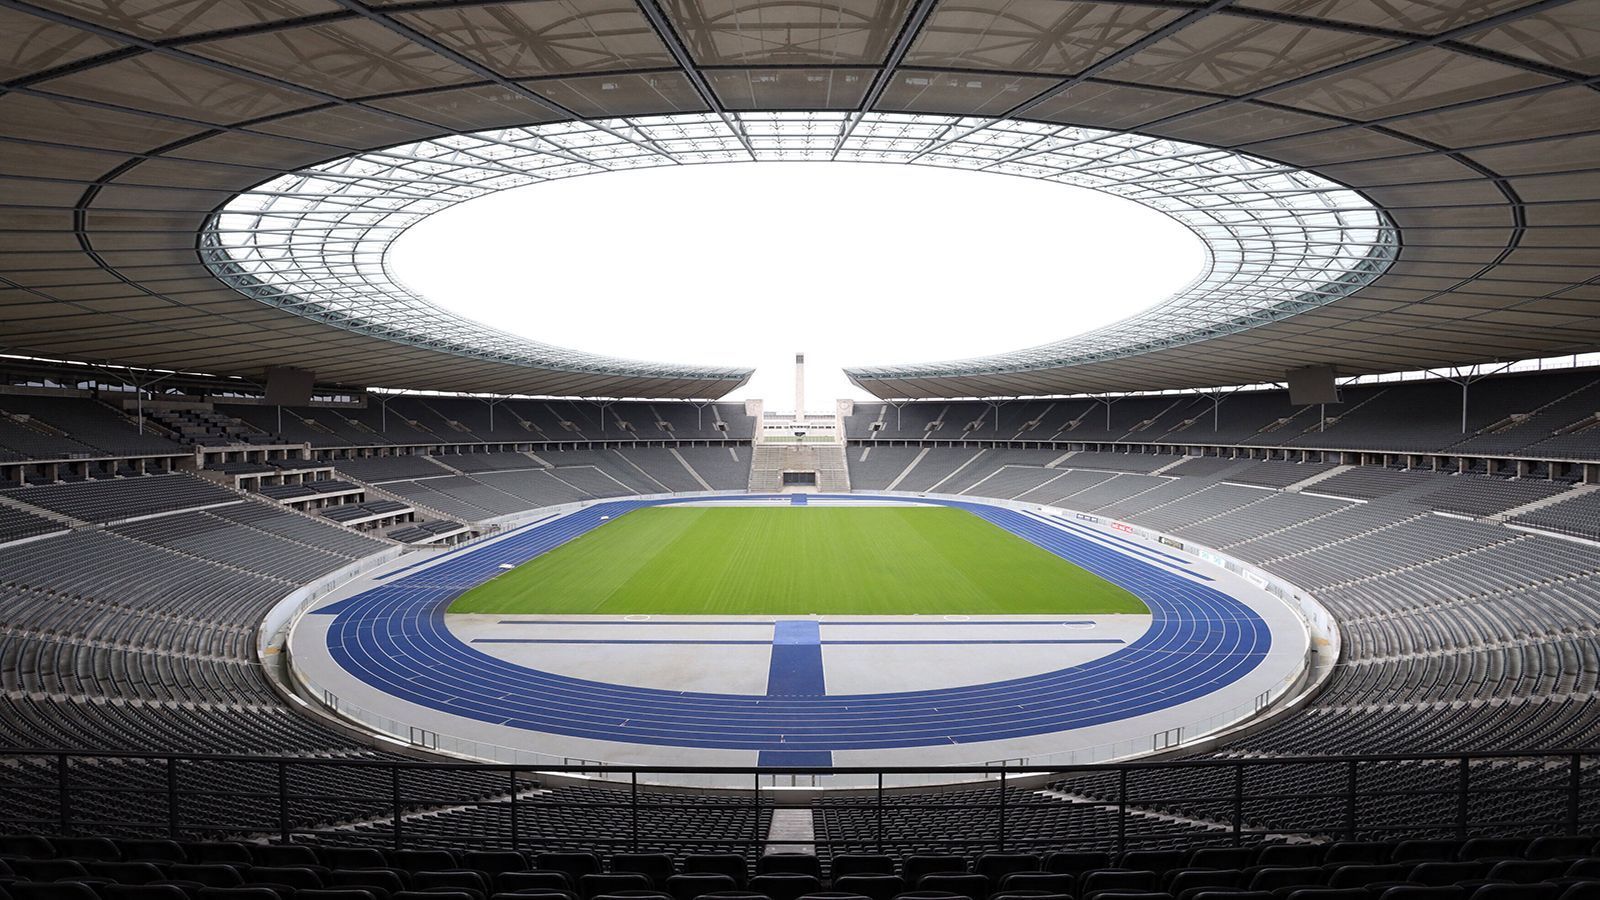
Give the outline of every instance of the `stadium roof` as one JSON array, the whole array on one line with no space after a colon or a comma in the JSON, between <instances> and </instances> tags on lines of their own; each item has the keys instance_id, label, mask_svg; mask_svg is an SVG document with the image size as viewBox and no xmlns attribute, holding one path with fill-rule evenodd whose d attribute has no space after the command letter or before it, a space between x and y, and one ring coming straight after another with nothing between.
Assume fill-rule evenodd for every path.
<instances>
[{"instance_id":1,"label":"stadium roof","mask_svg":"<svg viewBox=\"0 0 1600 900\"><path fill-rule=\"evenodd\" d=\"M1161 207L1201 233L1213 253L1207 278L1138 320L1018 353L946 363L851 370L856 382L883 396L978 396L1211 386L1276 380L1296 365L1333 362L1347 375L1585 351L1600 345L1600 95L1600 11L1592 1L1450 3L1301 0L1082 3L1053 0L842 0L826 5L797 2L538 0L534 2L295 0L6 0L0 7L0 160L6 235L0 254L0 351L250 376L279 363L314 369L323 383L514 393L713 397L742 382L744 369L618 361L506 336L441 312L387 282L380 261L387 239L455 186L444 203L529 180L648 165L759 158L870 158L992 170L1100 187ZM1052 323L1018 322L1019 344L1037 340ZM872 211L849 220L870 247ZM229 216L265 214L254 237ZM944 233L1009 223L950 222Z\"/></svg>"}]
</instances>

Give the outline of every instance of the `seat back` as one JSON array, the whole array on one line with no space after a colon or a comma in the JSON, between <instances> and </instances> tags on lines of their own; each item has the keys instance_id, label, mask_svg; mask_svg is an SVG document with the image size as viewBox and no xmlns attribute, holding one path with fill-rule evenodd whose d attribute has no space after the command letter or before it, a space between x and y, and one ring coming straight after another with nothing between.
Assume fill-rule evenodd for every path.
<instances>
[{"instance_id":1,"label":"seat back","mask_svg":"<svg viewBox=\"0 0 1600 900\"><path fill-rule=\"evenodd\" d=\"M535 868L566 872L572 880L574 884L578 884L582 876L600 874L602 870L600 859L596 854L589 852L547 852L538 854L535 860Z\"/></svg>"},{"instance_id":2,"label":"seat back","mask_svg":"<svg viewBox=\"0 0 1600 900\"><path fill-rule=\"evenodd\" d=\"M1267 890L1276 891L1286 888L1300 886L1325 886L1328 875L1322 868L1314 866L1286 867L1267 866L1257 869L1252 877L1248 886L1252 890Z\"/></svg>"},{"instance_id":3,"label":"seat back","mask_svg":"<svg viewBox=\"0 0 1600 900\"><path fill-rule=\"evenodd\" d=\"M864 874L895 874L895 862L892 856L878 854L841 854L833 857L830 864L830 877L834 879L845 876Z\"/></svg>"},{"instance_id":4,"label":"seat back","mask_svg":"<svg viewBox=\"0 0 1600 900\"><path fill-rule=\"evenodd\" d=\"M218 863L194 863L190 864L175 864L167 868L168 877L175 881L194 882L206 887L235 887L243 884L243 879L236 867Z\"/></svg>"},{"instance_id":5,"label":"seat back","mask_svg":"<svg viewBox=\"0 0 1600 900\"><path fill-rule=\"evenodd\" d=\"M375 868L385 868L389 866L389 861L382 852L374 848L321 847L317 851L320 861L331 869L344 869L349 870Z\"/></svg>"},{"instance_id":6,"label":"seat back","mask_svg":"<svg viewBox=\"0 0 1600 900\"><path fill-rule=\"evenodd\" d=\"M1153 870L1103 869L1086 873L1080 881L1080 893L1085 895L1101 891L1110 890L1131 891L1129 890L1152 891L1157 888L1158 876Z\"/></svg>"},{"instance_id":7,"label":"seat back","mask_svg":"<svg viewBox=\"0 0 1600 900\"><path fill-rule=\"evenodd\" d=\"M198 894L198 900L282 900L278 892L270 888L261 886L242 886L240 887L210 887L201 889Z\"/></svg>"},{"instance_id":8,"label":"seat back","mask_svg":"<svg viewBox=\"0 0 1600 900\"><path fill-rule=\"evenodd\" d=\"M726 875L718 873L679 873L666 878L665 889L675 900L695 900L703 895L718 892L728 892L737 890L737 885L734 879Z\"/></svg>"},{"instance_id":9,"label":"seat back","mask_svg":"<svg viewBox=\"0 0 1600 900\"><path fill-rule=\"evenodd\" d=\"M1590 855L1595 843L1593 836L1561 835L1559 836L1544 836L1534 839L1528 846L1525 854L1528 859L1576 859L1586 857Z\"/></svg>"},{"instance_id":10,"label":"seat back","mask_svg":"<svg viewBox=\"0 0 1600 900\"><path fill-rule=\"evenodd\" d=\"M123 885L141 885L165 880L165 875L159 867L150 862L93 862L86 866L93 877L107 879Z\"/></svg>"},{"instance_id":11,"label":"seat back","mask_svg":"<svg viewBox=\"0 0 1600 900\"><path fill-rule=\"evenodd\" d=\"M0 857L27 859L49 859L56 855L55 847L45 838L35 835L0 835Z\"/></svg>"},{"instance_id":12,"label":"seat back","mask_svg":"<svg viewBox=\"0 0 1600 900\"><path fill-rule=\"evenodd\" d=\"M1480 877L1485 873L1485 866L1476 862L1448 862L1430 861L1416 864L1412 867L1408 880L1414 883L1427 886L1445 886Z\"/></svg>"},{"instance_id":13,"label":"seat back","mask_svg":"<svg viewBox=\"0 0 1600 900\"><path fill-rule=\"evenodd\" d=\"M990 881L986 876L978 874L950 873L935 873L923 877L918 886L918 891L938 891L966 897L970 900L985 900L989 892Z\"/></svg>"},{"instance_id":14,"label":"seat back","mask_svg":"<svg viewBox=\"0 0 1600 900\"><path fill-rule=\"evenodd\" d=\"M1494 864L1487 874L1487 878L1498 881L1507 881L1525 884L1563 876L1570 865L1562 860L1551 859L1539 860L1516 860L1503 860Z\"/></svg>"},{"instance_id":15,"label":"seat back","mask_svg":"<svg viewBox=\"0 0 1600 900\"><path fill-rule=\"evenodd\" d=\"M901 876L890 874L859 874L834 877L833 888L838 891L853 893L868 897L872 900L890 900L908 889L906 883Z\"/></svg>"},{"instance_id":16,"label":"seat back","mask_svg":"<svg viewBox=\"0 0 1600 900\"><path fill-rule=\"evenodd\" d=\"M1274 844L1261 847L1256 861L1256 865L1282 868L1316 866L1322 863L1325 849L1322 845L1300 844Z\"/></svg>"},{"instance_id":17,"label":"seat back","mask_svg":"<svg viewBox=\"0 0 1600 900\"><path fill-rule=\"evenodd\" d=\"M582 875L578 880L580 896L587 899L623 891L646 891L654 889L650 878L640 873L622 872L624 873L598 873Z\"/></svg>"},{"instance_id":18,"label":"seat back","mask_svg":"<svg viewBox=\"0 0 1600 900\"><path fill-rule=\"evenodd\" d=\"M1460 847L1459 858L1465 860L1492 860L1521 859L1528 845L1527 841L1516 838L1473 838L1468 840Z\"/></svg>"},{"instance_id":19,"label":"seat back","mask_svg":"<svg viewBox=\"0 0 1600 900\"><path fill-rule=\"evenodd\" d=\"M1371 894L1364 888L1357 887L1345 888L1338 888L1326 887L1324 888L1307 888L1290 891L1285 895L1287 900L1370 900Z\"/></svg>"},{"instance_id":20,"label":"seat back","mask_svg":"<svg viewBox=\"0 0 1600 900\"><path fill-rule=\"evenodd\" d=\"M453 869L457 866L456 857L448 851L440 849L402 849L388 852L389 863L396 868L409 872L428 871L441 871Z\"/></svg>"},{"instance_id":21,"label":"seat back","mask_svg":"<svg viewBox=\"0 0 1600 900\"><path fill-rule=\"evenodd\" d=\"M610 868L613 873L634 873L643 875L651 881L652 887L663 890L667 880L676 873L676 863L670 855L663 853L618 853L611 857Z\"/></svg>"},{"instance_id":22,"label":"seat back","mask_svg":"<svg viewBox=\"0 0 1600 900\"><path fill-rule=\"evenodd\" d=\"M1481 885L1472 895L1472 900L1558 900L1563 891L1564 885L1540 882L1542 883L1516 884L1493 883Z\"/></svg>"},{"instance_id":23,"label":"seat back","mask_svg":"<svg viewBox=\"0 0 1600 900\"><path fill-rule=\"evenodd\" d=\"M1377 864L1388 862L1392 845L1384 842L1368 841L1338 841L1329 846L1323 860L1325 864L1342 863Z\"/></svg>"},{"instance_id":24,"label":"seat back","mask_svg":"<svg viewBox=\"0 0 1600 900\"><path fill-rule=\"evenodd\" d=\"M1456 885L1435 886L1403 885L1390 888L1379 895L1379 900L1464 900L1469 895L1463 887Z\"/></svg>"},{"instance_id":25,"label":"seat back","mask_svg":"<svg viewBox=\"0 0 1600 900\"><path fill-rule=\"evenodd\" d=\"M1207 847L1199 848L1191 852L1185 864L1185 868L1198 869L1242 869L1255 864L1260 851L1258 847L1246 846L1244 847Z\"/></svg>"},{"instance_id":26,"label":"seat back","mask_svg":"<svg viewBox=\"0 0 1600 900\"><path fill-rule=\"evenodd\" d=\"M1192 868L1180 870L1172 873L1166 887L1169 892L1176 894L1199 888L1235 888L1243 881L1243 872L1239 869L1206 869Z\"/></svg>"},{"instance_id":27,"label":"seat back","mask_svg":"<svg viewBox=\"0 0 1600 900\"><path fill-rule=\"evenodd\" d=\"M122 858L128 861L174 862L187 862L188 856L182 845L175 841L160 839L126 839L119 842L121 846Z\"/></svg>"},{"instance_id":28,"label":"seat back","mask_svg":"<svg viewBox=\"0 0 1600 900\"><path fill-rule=\"evenodd\" d=\"M1078 876L1095 869L1111 868L1111 858L1109 852L1092 850L1072 850L1070 851L1056 851L1046 854L1043 866L1044 870L1050 872Z\"/></svg>"},{"instance_id":29,"label":"seat back","mask_svg":"<svg viewBox=\"0 0 1600 900\"><path fill-rule=\"evenodd\" d=\"M822 887L820 879L814 876L796 873L775 873L756 876L750 880L749 887L752 892L765 895L775 900L796 900L806 894L821 891Z\"/></svg>"},{"instance_id":30,"label":"seat back","mask_svg":"<svg viewBox=\"0 0 1600 900\"><path fill-rule=\"evenodd\" d=\"M814 854L804 853L769 853L760 857L757 862L757 874L800 874L820 878L821 874L820 862Z\"/></svg>"},{"instance_id":31,"label":"seat back","mask_svg":"<svg viewBox=\"0 0 1600 900\"><path fill-rule=\"evenodd\" d=\"M1438 861L1457 861L1463 841L1444 839L1412 839L1400 841L1393 849L1391 856L1392 862L1401 862L1425 860Z\"/></svg>"},{"instance_id":32,"label":"seat back","mask_svg":"<svg viewBox=\"0 0 1600 900\"><path fill-rule=\"evenodd\" d=\"M78 882L17 882L6 887L13 900L98 900L98 895L89 885Z\"/></svg>"},{"instance_id":33,"label":"seat back","mask_svg":"<svg viewBox=\"0 0 1600 900\"><path fill-rule=\"evenodd\" d=\"M372 888L391 894L406 890L406 882L398 871L391 869L334 869L329 873L328 880L329 887Z\"/></svg>"},{"instance_id":34,"label":"seat back","mask_svg":"<svg viewBox=\"0 0 1600 900\"><path fill-rule=\"evenodd\" d=\"M266 884L285 885L297 890L321 888L327 886L321 874L311 868L288 866L255 866L248 869L243 873L247 884Z\"/></svg>"},{"instance_id":35,"label":"seat back","mask_svg":"<svg viewBox=\"0 0 1600 900\"><path fill-rule=\"evenodd\" d=\"M901 869L902 875L909 886L914 889L919 889L921 878L931 874L959 874L968 872L968 862L965 856L951 855L931 855L919 854L909 856L903 859Z\"/></svg>"},{"instance_id":36,"label":"seat back","mask_svg":"<svg viewBox=\"0 0 1600 900\"><path fill-rule=\"evenodd\" d=\"M106 838L96 837L57 837L50 840L57 857L84 860L116 861L123 859L121 851L116 844Z\"/></svg>"},{"instance_id":37,"label":"seat back","mask_svg":"<svg viewBox=\"0 0 1600 900\"><path fill-rule=\"evenodd\" d=\"M268 845L252 845L249 850L254 864L266 866L287 866L318 867L322 865L314 850L310 846L289 844L270 844Z\"/></svg>"},{"instance_id":38,"label":"seat back","mask_svg":"<svg viewBox=\"0 0 1600 900\"><path fill-rule=\"evenodd\" d=\"M1408 882L1413 865L1402 863L1381 864L1366 864L1344 865L1332 870L1327 883L1329 887L1340 888L1363 886L1369 884Z\"/></svg>"},{"instance_id":39,"label":"seat back","mask_svg":"<svg viewBox=\"0 0 1600 900\"><path fill-rule=\"evenodd\" d=\"M192 861L199 863L210 863L249 866L253 861L249 850L243 843L223 841L195 842L188 846L187 854Z\"/></svg>"},{"instance_id":40,"label":"seat back","mask_svg":"<svg viewBox=\"0 0 1600 900\"><path fill-rule=\"evenodd\" d=\"M552 870L525 870L523 871L504 871L494 875L493 879L496 890L506 892L533 890L544 892L564 892L576 897L575 886L566 873Z\"/></svg>"},{"instance_id":41,"label":"seat back","mask_svg":"<svg viewBox=\"0 0 1600 900\"><path fill-rule=\"evenodd\" d=\"M61 859L17 859L10 865L21 880L39 883L75 879L89 879L90 875L85 865L77 860Z\"/></svg>"},{"instance_id":42,"label":"seat back","mask_svg":"<svg viewBox=\"0 0 1600 900\"><path fill-rule=\"evenodd\" d=\"M690 854L683 859L681 870L685 873L710 873L726 875L734 879L741 891L747 882L747 864L744 858L737 854Z\"/></svg>"},{"instance_id":43,"label":"seat back","mask_svg":"<svg viewBox=\"0 0 1600 900\"><path fill-rule=\"evenodd\" d=\"M462 866L481 871L492 877L507 872L524 871L529 868L528 859L519 852L510 850L470 850L462 854Z\"/></svg>"},{"instance_id":44,"label":"seat back","mask_svg":"<svg viewBox=\"0 0 1600 900\"><path fill-rule=\"evenodd\" d=\"M1042 869L1042 858L1034 854L1010 853L986 853L979 856L974 864L973 872L989 879L990 883L997 886L1001 884L1006 876L1014 873L1037 872Z\"/></svg>"},{"instance_id":45,"label":"seat back","mask_svg":"<svg viewBox=\"0 0 1600 900\"><path fill-rule=\"evenodd\" d=\"M1040 891L1052 893L1071 893L1076 885L1076 879L1071 874L1032 871L1028 872L1014 872L1008 875L997 885L991 884L991 888L1008 892L1025 891Z\"/></svg>"},{"instance_id":46,"label":"seat back","mask_svg":"<svg viewBox=\"0 0 1600 900\"><path fill-rule=\"evenodd\" d=\"M99 887L99 892L103 900L189 900L189 896L179 885L169 884L106 884Z\"/></svg>"},{"instance_id":47,"label":"seat back","mask_svg":"<svg viewBox=\"0 0 1600 900\"><path fill-rule=\"evenodd\" d=\"M1123 853L1117 866L1126 869L1155 871L1159 876L1175 869L1182 868L1186 863L1187 851L1172 849L1170 850L1134 850Z\"/></svg>"}]
</instances>

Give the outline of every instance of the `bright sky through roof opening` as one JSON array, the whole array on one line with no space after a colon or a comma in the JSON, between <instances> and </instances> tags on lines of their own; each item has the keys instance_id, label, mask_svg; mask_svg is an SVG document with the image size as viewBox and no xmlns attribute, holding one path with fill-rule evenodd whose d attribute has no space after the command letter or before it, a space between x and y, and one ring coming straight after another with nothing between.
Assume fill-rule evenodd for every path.
<instances>
[{"instance_id":1,"label":"bright sky through roof opening","mask_svg":"<svg viewBox=\"0 0 1600 900\"><path fill-rule=\"evenodd\" d=\"M1003 352L1063 338L1124 318L1176 293L1201 273L1206 254L1199 239L1184 226L1145 206L1090 190L1005 176L906 165L767 162L684 166L589 176L513 189L469 201L424 219L393 244L386 263L400 282L445 308L516 334L551 344L633 359L756 367L756 376L730 399L765 397L768 410L792 406L793 353L807 353L808 407L826 412L835 398L868 397L841 375L842 366L934 361Z\"/></svg>"}]
</instances>

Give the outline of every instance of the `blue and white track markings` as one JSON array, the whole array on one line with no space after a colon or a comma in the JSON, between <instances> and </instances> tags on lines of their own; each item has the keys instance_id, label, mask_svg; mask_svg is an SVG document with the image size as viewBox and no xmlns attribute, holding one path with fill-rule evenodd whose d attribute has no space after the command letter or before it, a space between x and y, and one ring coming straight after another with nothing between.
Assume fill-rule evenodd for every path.
<instances>
[{"instance_id":1,"label":"blue and white track markings","mask_svg":"<svg viewBox=\"0 0 1600 900\"><path fill-rule=\"evenodd\" d=\"M700 644L691 652L765 654L770 663L765 693L691 691L613 682L602 665L581 677L520 664L457 635L446 623L445 609L459 593L632 509L680 500L604 502L518 529L503 538L398 569L356 594L312 610L326 638L309 648L295 637L296 665L320 654L374 695L488 726L502 737L508 728L528 733L526 749L562 754L550 736L627 745L755 752L764 763L825 762L838 752L944 747L1051 735L1161 712L1217 693L1247 678L1257 687L1282 619L1269 626L1257 609L1220 588L1212 570L1191 558L1064 519L982 503L928 498L918 501L962 508L1132 592L1150 608L1149 627L1125 643L1064 618L1041 622L1037 616L977 622L953 638L930 618L883 638L872 619L811 620L659 621L653 624L736 626L745 630L702 639L695 628L618 628L619 639L584 637L593 643ZM823 653L857 645L896 645L895 654L941 651L941 644L971 644L966 653L1007 654L1007 644L1100 643L1099 656L1062 668L999 680L916 690L843 693L823 664ZM496 643L574 643L539 630L523 635L517 629L540 621L506 617ZM577 625L553 618L542 625Z\"/></svg>"}]
</instances>

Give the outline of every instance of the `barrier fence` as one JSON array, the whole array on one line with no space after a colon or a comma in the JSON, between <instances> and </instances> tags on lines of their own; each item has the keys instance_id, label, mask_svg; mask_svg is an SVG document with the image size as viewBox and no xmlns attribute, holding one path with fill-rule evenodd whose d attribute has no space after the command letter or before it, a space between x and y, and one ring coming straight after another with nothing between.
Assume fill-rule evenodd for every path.
<instances>
[{"instance_id":1,"label":"barrier fence","mask_svg":"<svg viewBox=\"0 0 1600 900\"><path fill-rule=\"evenodd\" d=\"M817 826L818 852L880 852L937 846L957 850L1136 849L1149 846L1214 846L1296 838L1324 840L1587 832L1600 821L1600 749L1566 751L1203 759L1040 767L757 768L634 767L575 764L536 767L386 758L310 758L0 749L0 831L54 834L323 841L401 849L439 844L533 850L579 845L620 851L706 848L758 852L770 843L767 826L774 809L810 808ZM743 778L748 788L711 790L650 788L651 777L698 774ZM887 785L902 775L962 776L968 781L952 791L897 790ZM876 786L825 794L788 783L842 774Z\"/></svg>"}]
</instances>

